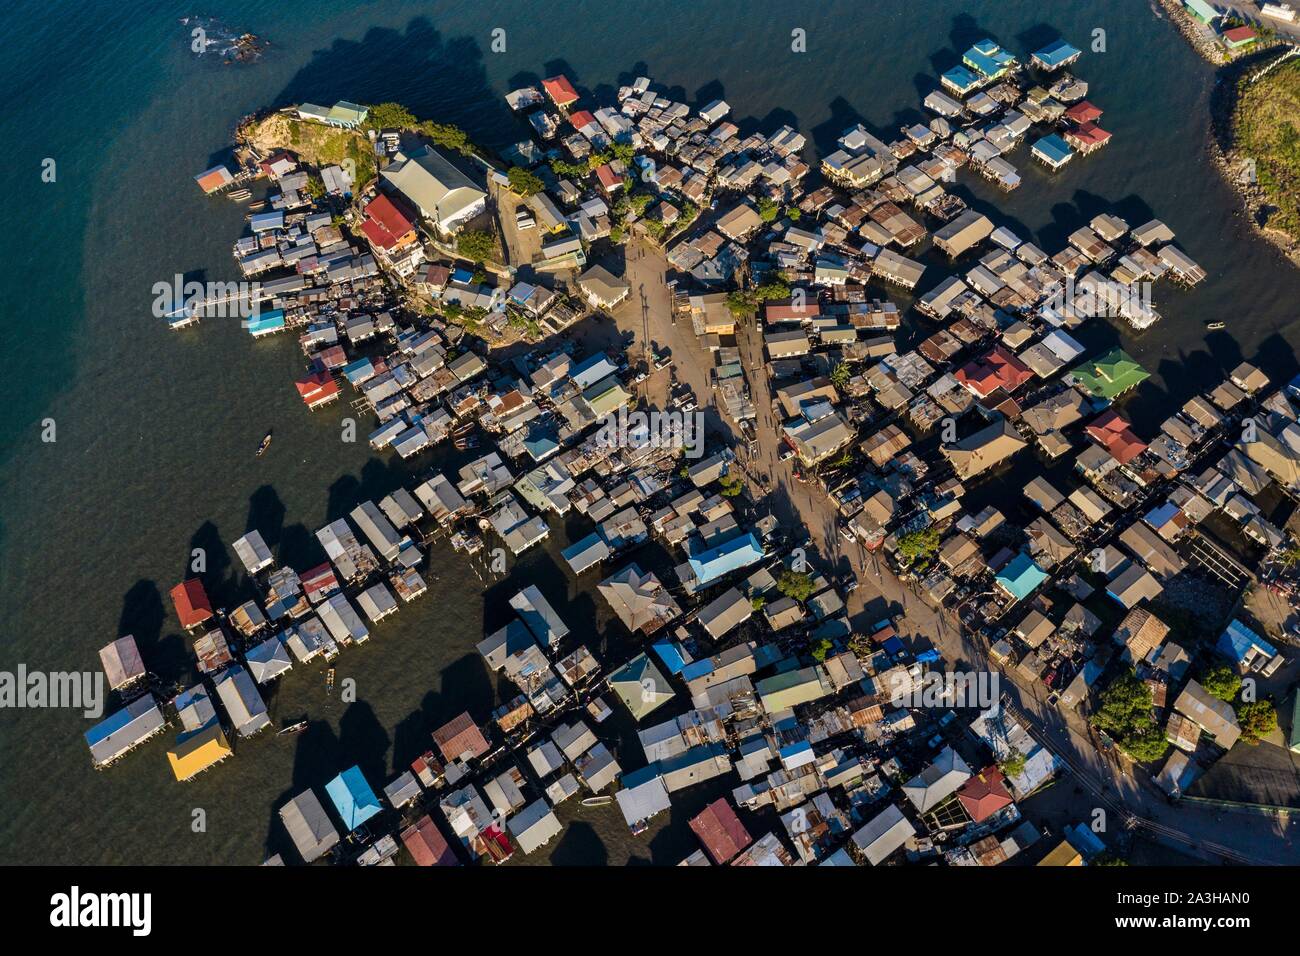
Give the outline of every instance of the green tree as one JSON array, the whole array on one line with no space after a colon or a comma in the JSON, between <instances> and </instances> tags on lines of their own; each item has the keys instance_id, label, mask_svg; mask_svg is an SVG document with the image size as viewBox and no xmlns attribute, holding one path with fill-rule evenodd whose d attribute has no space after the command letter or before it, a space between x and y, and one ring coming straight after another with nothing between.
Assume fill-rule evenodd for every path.
<instances>
[{"instance_id":1,"label":"green tree","mask_svg":"<svg viewBox=\"0 0 1300 956\"><path fill-rule=\"evenodd\" d=\"M814 586L812 577L807 573L787 569L782 571L776 580L777 588L780 593L802 603L812 595Z\"/></svg>"},{"instance_id":2,"label":"green tree","mask_svg":"<svg viewBox=\"0 0 1300 956\"><path fill-rule=\"evenodd\" d=\"M839 362L832 370L830 376L831 383L841 392L845 390L851 377L851 371L848 365L843 362Z\"/></svg>"},{"instance_id":3,"label":"green tree","mask_svg":"<svg viewBox=\"0 0 1300 956\"><path fill-rule=\"evenodd\" d=\"M492 233L484 230L466 230L457 237L457 250L459 254L477 263L483 262L492 258L496 252L496 241Z\"/></svg>"},{"instance_id":4,"label":"green tree","mask_svg":"<svg viewBox=\"0 0 1300 956\"><path fill-rule=\"evenodd\" d=\"M770 198L765 196L760 196L757 201L757 208L759 216L765 222L770 222L774 221L779 213L780 209L777 203Z\"/></svg>"},{"instance_id":5,"label":"green tree","mask_svg":"<svg viewBox=\"0 0 1300 956\"><path fill-rule=\"evenodd\" d=\"M817 641L813 646L810 652L812 658L819 663L824 662L828 654L834 647L833 642L824 638Z\"/></svg>"},{"instance_id":6,"label":"green tree","mask_svg":"<svg viewBox=\"0 0 1300 956\"><path fill-rule=\"evenodd\" d=\"M1219 663L1210 667L1205 671L1200 680L1201 685L1214 697L1227 702L1232 702L1239 691L1241 684L1241 678L1231 667L1223 663Z\"/></svg>"},{"instance_id":7,"label":"green tree","mask_svg":"<svg viewBox=\"0 0 1300 956\"><path fill-rule=\"evenodd\" d=\"M325 187L322 180L315 176L309 176L305 189L306 193L314 200L318 200L324 197L326 193Z\"/></svg>"},{"instance_id":8,"label":"green tree","mask_svg":"<svg viewBox=\"0 0 1300 956\"><path fill-rule=\"evenodd\" d=\"M766 606L766 598L760 594L751 599L751 607L754 612L759 612Z\"/></svg>"},{"instance_id":9,"label":"green tree","mask_svg":"<svg viewBox=\"0 0 1300 956\"><path fill-rule=\"evenodd\" d=\"M1122 748L1138 761L1149 762L1160 759L1168 749L1168 742L1163 731L1152 718L1153 701L1150 689L1130 667L1127 672L1114 680L1101 695L1098 709L1092 717L1092 723L1115 738Z\"/></svg>"},{"instance_id":10,"label":"green tree","mask_svg":"<svg viewBox=\"0 0 1300 956\"><path fill-rule=\"evenodd\" d=\"M940 535L937 528L931 526L908 533L898 538L898 552L901 558L910 565L920 561L927 561L939 551Z\"/></svg>"},{"instance_id":11,"label":"green tree","mask_svg":"<svg viewBox=\"0 0 1300 956\"><path fill-rule=\"evenodd\" d=\"M1000 762L999 768L1007 778L1014 778L1020 775L1024 771L1026 764L1026 756L1019 751L1013 748L1004 760Z\"/></svg>"},{"instance_id":12,"label":"green tree","mask_svg":"<svg viewBox=\"0 0 1300 956\"><path fill-rule=\"evenodd\" d=\"M749 296L738 290L728 293L726 301L727 308L735 319L740 319L753 312L754 306Z\"/></svg>"},{"instance_id":13,"label":"green tree","mask_svg":"<svg viewBox=\"0 0 1300 956\"><path fill-rule=\"evenodd\" d=\"M530 170L517 166L512 166L507 173L510 188L515 192L526 197L535 195L543 190L544 186L540 178Z\"/></svg>"},{"instance_id":14,"label":"green tree","mask_svg":"<svg viewBox=\"0 0 1300 956\"><path fill-rule=\"evenodd\" d=\"M720 494L725 497L736 497L742 493L744 486L744 481L739 475L725 475L720 480L721 489Z\"/></svg>"},{"instance_id":15,"label":"green tree","mask_svg":"<svg viewBox=\"0 0 1300 956\"><path fill-rule=\"evenodd\" d=\"M463 155L471 155L475 150L465 131L452 124L445 124L426 121L419 125L419 131L439 147L457 152Z\"/></svg>"},{"instance_id":16,"label":"green tree","mask_svg":"<svg viewBox=\"0 0 1300 956\"><path fill-rule=\"evenodd\" d=\"M414 129L419 125L416 117L406 108L398 103L390 102L368 106L367 124L376 130L389 129Z\"/></svg>"},{"instance_id":17,"label":"green tree","mask_svg":"<svg viewBox=\"0 0 1300 956\"><path fill-rule=\"evenodd\" d=\"M1268 701L1254 701L1242 704L1237 710L1237 717L1242 733L1241 738L1254 745L1278 729L1277 715L1273 704Z\"/></svg>"}]
</instances>

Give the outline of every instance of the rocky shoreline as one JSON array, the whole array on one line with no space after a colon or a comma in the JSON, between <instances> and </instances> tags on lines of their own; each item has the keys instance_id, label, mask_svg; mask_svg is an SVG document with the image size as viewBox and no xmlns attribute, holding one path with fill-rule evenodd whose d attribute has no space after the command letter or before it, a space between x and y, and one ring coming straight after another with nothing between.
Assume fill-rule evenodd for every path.
<instances>
[{"instance_id":1,"label":"rocky shoreline","mask_svg":"<svg viewBox=\"0 0 1300 956\"><path fill-rule=\"evenodd\" d=\"M1225 50L1217 43L1207 37L1179 0L1156 0L1165 11L1170 21L1188 41L1200 56L1219 67L1230 62Z\"/></svg>"},{"instance_id":2,"label":"rocky shoreline","mask_svg":"<svg viewBox=\"0 0 1300 956\"><path fill-rule=\"evenodd\" d=\"M1249 158L1234 147L1232 125L1238 85L1247 72L1259 65L1265 53L1288 45L1280 40L1262 46L1247 57L1231 58L1220 44L1209 38L1179 0L1156 0L1166 13L1169 20L1200 56L1216 67L1217 83L1211 97L1211 118L1212 134L1207 145L1211 161L1226 181L1238 194L1244 204L1244 215L1255 233L1275 247L1294 264L1300 266L1300 241L1286 233L1266 226L1268 199L1262 188L1250 181L1247 171Z\"/></svg>"},{"instance_id":3,"label":"rocky shoreline","mask_svg":"<svg viewBox=\"0 0 1300 956\"><path fill-rule=\"evenodd\" d=\"M1219 71L1219 81L1211 96L1211 134L1208 145L1211 161L1242 200L1245 216L1254 232L1277 249L1295 265L1300 266L1300 240L1281 230L1266 226L1269 198L1262 188L1251 180L1248 171L1250 158L1235 146L1233 134L1233 117L1238 95L1239 84L1247 73L1259 66L1260 59L1253 57L1235 63Z\"/></svg>"}]
</instances>

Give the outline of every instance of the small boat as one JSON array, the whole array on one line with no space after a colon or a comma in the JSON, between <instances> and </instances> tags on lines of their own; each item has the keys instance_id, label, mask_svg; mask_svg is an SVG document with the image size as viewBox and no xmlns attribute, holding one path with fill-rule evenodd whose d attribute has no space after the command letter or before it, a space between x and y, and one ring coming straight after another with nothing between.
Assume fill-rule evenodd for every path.
<instances>
[{"instance_id":1,"label":"small boat","mask_svg":"<svg viewBox=\"0 0 1300 956\"><path fill-rule=\"evenodd\" d=\"M582 801L582 805L586 807L598 807L605 806L612 802L614 798L608 795L602 795L585 798Z\"/></svg>"},{"instance_id":2,"label":"small boat","mask_svg":"<svg viewBox=\"0 0 1300 956\"><path fill-rule=\"evenodd\" d=\"M302 731L307 727L308 721L304 719L293 724L284 727L277 732L276 736L292 735Z\"/></svg>"},{"instance_id":3,"label":"small boat","mask_svg":"<svg viewBox=\"0 0 1300 956\"><path fill-rule=\"evenodd\" d=\"M251 198L252 192L246 188L241 188L226 194L228 198L234 201L243 201Z\"/></svg>"},{"instance_id":4,"label":"small boat","mask_svg":"<svg viewBox=\"0 0 1300 956\"><path fill-rule=\"evenodd\" d=\"M327 695L332 693L335 680L335 668L329 668L326 673L325 680Z\"/></svg>"},{"instance_id":5,"label":"small boat","mask_svg":"<svg viewBox=\"0 0 1300 956\"><path fill-rule=\"evenodd\" d=\"M256 457L261 457L266 451L272 440L272 432L268 431L261 442L256 453Z\"/></svg>"},{"instance_id":6,"label":"small boat","mask_svg":"<svg viewBox=\"0 0 1300 956\"><path fill-rule=\"evenodd\" d=\"M1209 330L1221 330L1225 328L1225 323L1221 321L1212 321L1206 323L1206 328Z\"/></svg>"}]
</instances>

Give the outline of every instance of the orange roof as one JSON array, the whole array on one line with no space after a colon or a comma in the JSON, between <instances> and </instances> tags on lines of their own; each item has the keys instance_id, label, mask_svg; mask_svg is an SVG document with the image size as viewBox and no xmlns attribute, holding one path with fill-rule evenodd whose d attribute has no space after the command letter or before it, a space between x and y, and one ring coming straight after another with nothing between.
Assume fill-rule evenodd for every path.
<instances>
[{"instance_id":1,"label":"orange roof","mask_svg":"<svg viewBox=\"0 0 1300 956\"><path fill-rule=\"evenodd\" d=\"M171 588L170 595L183 628L190 628L212 617L212 610L210 602L200 580L196 578L187 580Z\"/></svg>"},{"instance_id":2,"label":"orange roof","mask_svg":"<svg viewBox=\"0 0 1300 956\"><path fill-rule=\"evenodd\" d=\"M546 92L557 105L564 106L576 101L579 97L578 93L566 76L561 75L543 80L543 86Z\"/></svg>"},{"instance_id":3,"label":"orange roof","mask_svg":"<svg viewBox=\"0 0 1300 956\"><path fill-rule=\"evenodd\" d=\"M580 129L585 126L596 123L594 116L588 111L583 110L575 112L571 115L570 120L571 125L576 129Z\"/></svg>"},{"instance_id":4,"label":"orange roof","mask_svg":"<svg viewBox=\"0 0 1300 956\"><path fill-rule=\"evenodd\" d=\"M1001 345L997 345L985 355L968 363L955 373L955 379L983 399L1000 388L1011 394L1032 378L1034 373L1015 356Z\"/></svg>"},{"instance_id":5,"label":"orange roof","mask_svg":"<svg viewBox=\"0 0 1300 956\"><path fill-rule=\"evenodd\" d=\"M1131 429L1129 422L1112 409L1108 409L1084 429L1090 437L1108 450L1113 457L1123 465L1146 449L1147 445L1139 439Z\"/></svg>"}]
</instances>

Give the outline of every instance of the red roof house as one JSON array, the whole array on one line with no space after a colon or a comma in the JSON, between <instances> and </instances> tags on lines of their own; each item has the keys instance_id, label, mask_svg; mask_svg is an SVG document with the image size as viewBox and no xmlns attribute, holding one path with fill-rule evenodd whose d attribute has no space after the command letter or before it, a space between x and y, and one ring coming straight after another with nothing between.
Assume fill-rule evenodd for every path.
<instances>
[{"instance_id":1,"label":"red roof house","mask_svg":"<svg viewBox=\"0 0 1300 956\"><path fill-rule=\"evenodd\" d=\"M1011 394L1034 377L1034 373L1014 355L1001 345L997 345L985 355L968 363L955 373L956 380L979 397L985 398L1000 388Z\"/></svg>"},{"instance_id":2,"label":"red roof house","mask_svg":"<svg viewBox=\"0 0 1300 956\"><path fill-rule=\"evenodd\" d=\"M589 126L595 125L598 130L600 128L592 113L585 110L580 110L571 114L569 121L573 128L580 131Z\"/></svg>"},{"instance_id":3,"label":"red roof house","mask_svg":"<svg viewBox=\"0 0 1300 956\"><path fill-rule=\"evenodd\" d=\"M178 617L183 627L190 629L210 618L213 614L209 599L199 579L188 579L172 588L170 594Z\"/></svg>"},{"instance_id":4,"label":"red roof house","mask_svg":"<svg viewBox=\"0 0 1300 956\"><path fill-rule=\"evenodd\" d=\"M595 171L602 187L607 194L612 194L622 187L623 183L623 179L617 175L609 164L602 164Z\"/></svg>"},{"instance_id":5,"label":"red roof house","mask_svg":"<svg viewBox=\"0 0 1300 956\"><path fill-rule=\"evenodd\" d=\"M463 758L479 757L488 752L490 746L468 712L464 712L434 732L432 738L448 762Z\"/></svg>"},{"instance_id":6,"label":"red roof house","mask_svg":"<svg viewBox=\"0 0 1300 956\"><path fill-rule=\"evenodd\" d=\"M336 399L339 394L339 385L327 371L322 370L314 373L295 383L300 396L309 409L314 409Z\"/></svg>"},{"instance_id":7,"label":"red roof house","mask_svg":"<svg viewBox=\"0 0 1300 956\"><path fill-rule=\"evenodd\" d=\"M959 801L975 823L980 823L1000 810L1012 804L1013 800L1004 784L1004 774L995 766L990 766L969 778L955 793Z\"/></svg>"},{"instance_id":8,"label":"red roof house","mask_svg":"<svg viewBox=\"0 0 1300 956\"><path fill-rule=\"evenodd\" d=\"M1255 30L1248 26L1240 26L1224 31L1223 36L1224 39L1228 42L1229 46L1237 46L1256 40L1258 35Z\"/></svg>"},{"instance_id":9,"label":"red roof house","mask_svg":"<svg viewBox=\"0 0 1300 956\"><path fill-rule=\"evenodd\" d=\"M456 866L460 862L430 816L426 814L413 824L401 831L401 838L418 866Z\"/></svg>"},{"instance_id":10,"label":"red roof house","mask_svg":"<svg viewBox=\"0 0 1300 956\"><path fill-rule=\"evenodd\" d=\"M196 182L205 193L211 193L228 185L233 181L233 176L225 166L217 166L202 173L195 177Z\"/></svg>"},{"instance_id":11,"label":"red roof house","mask_svg":"<svg viewBox=\"0 0 1300 956\"><path fill-rule=\"evenodd\" d=\"M293 171L297 166L297 161L288 151L280 150L259 163L262 174L276 179Z\"/></svg>"},{"instance_id":12,"label":"red roof house","mask_svg":"<svg viewBox=\"0 0 1300 956\"><path fill-rule=\"evenodd\" d=\"M1107 449L1114 458L1122 464L1126 464L1146 449L1147 445L1131 430L1129 422L1112 409L1109 409L1085 428L1087 435Z\"/></svg>"},{"instance_id":13,"label":"red roof house","mask_svg":"<svg viewBox=\"0 0 1300 956\"><path fill-rule=\"evenodd\" d=\"M565 107L579 100L579 95L570 81L563 75L554 77L543 80L543 86L546 92L557 106Z\"/></svg>"},{"instance_id":14,"label":"red roof house","mask_svg":"<svg viewBox=\"0 0 1300 956\"><path fill-rule=\"evenodd\" d=\"M1085 154L1106 144L1110 138L1112 134L1093 123L1088 122L1066 131L1064 135L1065 140L1073 147Z\"/></svg>"},{"instance_id":15,"label":"red roof house","mask_svg":"<svg viewBox=\"0 0 1300 956\"><path fill-rule=\"evenodd\" d=\"M372 244L385 251L390 251L415 241L415 226L388 196L381 194L370 201L365 208L365 216L360 228Z\"/></svg>"},{"instance_id":16,"label":"red roof house","mask_svg":"<svg viewBox=\"0 0 1300 956\"><path fill-rule=\"evenodd\" d=\"M1065 111L1065 117L1074 123L1079 124L1094 122L1102 116L1103 111L1087 100L1083 100Z\"/></svg>"},{"instance_id":17,"label":"red roof house","mask_svg":"<svg viewBox=\"0 0 1300 956\"><path fill-rule=\"evenodd\" d=\"M326 562L301 574L300 579L304 593L313 604L339 590L339 582L331 566Z\"/></svg>"},{"instance_id":18,"label":"red roof house","mask_svg":"<svg viewBox=\"0 0 1300 956\"><path fill-rule=\"evenodd\" d=\"M706 851L715 864L721 865L728 862L752 842L752 838L725 798L718 798L689 822L690 827L702 843Z\"/></svg>"}]
</instances>

